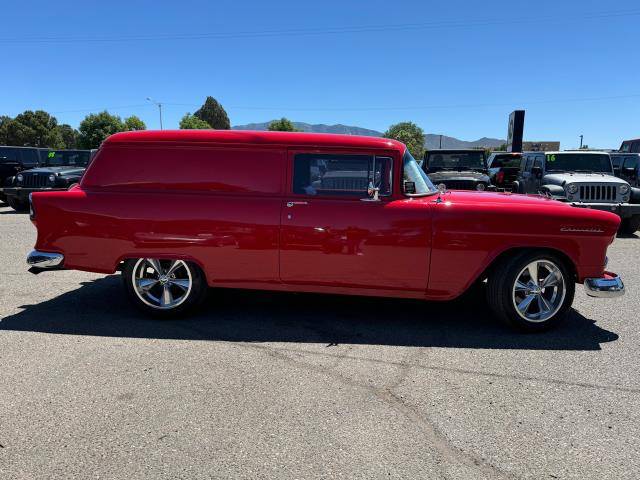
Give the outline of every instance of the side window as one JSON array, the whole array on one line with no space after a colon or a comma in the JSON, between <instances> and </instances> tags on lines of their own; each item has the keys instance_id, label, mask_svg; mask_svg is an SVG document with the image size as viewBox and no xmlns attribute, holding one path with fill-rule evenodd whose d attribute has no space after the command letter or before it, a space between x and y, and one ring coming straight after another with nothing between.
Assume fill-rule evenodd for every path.
<instances>
[{"instance_id":1,"label":"side window","mask_svg":"<svg viewBox=\"0 0 640 480\"><path fill-rule=\"evenodd\" d=\"M630 152L633 153L640 153L640 142L636 141L631 146Z\"/></svg>"},{"instance_id":2,"label":"side window","mask_svg":"<svg viewBox=\"0 0 640 480\"><path fill-rule=\"evenodd\" d=\"M22 162L26 165L32 166L37 165L38 161L38 155L36 150L32 149L24 149L21 151L22 155Z\"/></svg>"},{"instance_id":3,"label":"side window","mask_svg":"<svg viewBox=\"0 0 640 480\"><path fill-rule=\"evenodd\" d=\"M391 194L392 178L391 158L364 155L298 154L294 159L293 191L298 194L315 195L346 196L360 198L366 197L369 183L380 189L379 194L382 196Z\"/></svg>"},{"instance_id":4,"label":"side window","mask_svg":"<svg viewBox=\"0 0 640 480\"><path fill-rule=\"evenodd\" d=\"M537 156L536 155L533 166L542 168L543 164L543 157Z\"/></svg>"},{"instance_id":5,"label":"side window","mask_svg":"<svg viewBox=\"0 0 640 480\"><path fill-rule=\"evenodd\" d=\"M619 156L611 156L611 157L613 168L620 168L622 161L623 157Z\"/></svg>"},{"instance_id":6,"label":"side window","mask_svg":"<svg viewBox=\"0 0 640 480\"><path fill-rule=\"evenodd\" d=\"M13 162L18 161L17 153L17 149L12 148L8 147L0 147L0 161L8 161Z\"/></svg>"},{"instance_id":7,"label":"side window","mask_svg":"<svg viewBox=\"0 0 640 480\"><path fill-rule=\"evenodd\" d=\"M637 169L639 164L638 157L639 156L626 156L624 160L623 168L632 168Z\"/></svg>"},{"instance_id":8,"label":"side window","mask_svg":"<svg viewBox=\"0 0 640 480\"><path fill-rule=\"evenodd\" d=\"M532 167L533 161L533 157L529 156L524 157L526 158L525 166L524 168L526 172L530 172Z\"/></svg>"}]
</instances>

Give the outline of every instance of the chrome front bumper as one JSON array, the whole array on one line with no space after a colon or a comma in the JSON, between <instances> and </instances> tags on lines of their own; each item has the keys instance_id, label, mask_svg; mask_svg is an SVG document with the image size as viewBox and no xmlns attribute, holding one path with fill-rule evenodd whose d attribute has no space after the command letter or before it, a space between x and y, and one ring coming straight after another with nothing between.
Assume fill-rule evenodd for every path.
<instances>
[{"instance_id":1,"label":"chrome front bumper","mask_svg":"<svg viewBox=\"0 0 640 480\"><path fill-rule=\"evenodd\" d=\"M34 249L27 257L26 262L31 268L28 270L32 273L39 273L45 270L57 270L63 268L64 256L58 253L41 252Z\"/></svg>"},{"instance_id":2,"label":"chrome front bumper","mask_svg":"<svg viewBox=\"0 0 640 480\"><path fill-rule=\"evenodd\" d=\"M613 298L622 296L625 292L624 284L620 277L617 274L609 272L605 272L604 276L599 278L589 278L585 279L584 284L585 291L588 296L599 298Z\"/></svg>"}]
</instances>

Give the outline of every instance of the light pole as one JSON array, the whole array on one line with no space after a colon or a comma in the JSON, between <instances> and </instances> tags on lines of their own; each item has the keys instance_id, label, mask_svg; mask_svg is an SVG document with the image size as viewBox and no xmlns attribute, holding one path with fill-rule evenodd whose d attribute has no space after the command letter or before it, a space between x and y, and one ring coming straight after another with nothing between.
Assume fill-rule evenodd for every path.
<instances>
[{"instance_id":1,"label":"light pole","mask_svg":"<svg viewBox=\"0 0 640 480\"><path fill-rule=\"evenodd\" d=\"M146 100L158 106L159 110L160 128L160 130L163 130L162 115L162 103L156 101L149 97L147 97Z\"/></svg>"},{"instance_id":2,"label":"light pole","mask_svg":"<svg viewBox=\"0 0 640 480\"><path fill-rule=\"evenodd\" d=\"M580 135L580 147L578 148L582 149L583 145L583 135Z\"/></svg>"}]
</instances>

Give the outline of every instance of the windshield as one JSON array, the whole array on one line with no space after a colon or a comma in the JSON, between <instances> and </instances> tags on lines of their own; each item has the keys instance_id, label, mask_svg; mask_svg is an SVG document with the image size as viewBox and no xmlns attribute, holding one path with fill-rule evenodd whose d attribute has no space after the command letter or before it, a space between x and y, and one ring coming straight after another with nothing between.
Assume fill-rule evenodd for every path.
<instances>
[{"instance_id":1,"label":"windshield","mask_svg":"<svg viewBox=\"0 0 640 480\"><path fill-rule=\"evenodd\" d=\"M563 153L558 154L546 154L546 171L585 172L599 172L612 173L612 166L610 158L608 154Z\"/></svg>"},{"instance_id":2,"label":"windshield","mask_svg":"<svg viewBox=\"0 0 640 480\"><path fill-rule=\"evenodd\" d=\"M444 170L485 169L485 161L484 152L480 150L472 152L428 152L426 160L429 171Z\"/></svg>"},{"instance_id":3,"label":"windshield","mask_svg":"<svg viewBox=\"0 0 640 480\"><path fill-rule=\"evenodd\" d=\"M83 167L87 165L90 155L90 151L48 151L44 163L45 166L79 166Z\"/></svg>"},{"instance_id":4,"label":"windshield","mask_svg":"<svg viewBox=\"0 0 640 480\"><path fill-rule=\"evenodd\" d=\"M417 162L406 149L403 159L403 178L404 182L412 182L415 186L415 192L411 195L426 195L435 193L437 190L424 171L420 167Z\"/></svg>"}]
</instances>

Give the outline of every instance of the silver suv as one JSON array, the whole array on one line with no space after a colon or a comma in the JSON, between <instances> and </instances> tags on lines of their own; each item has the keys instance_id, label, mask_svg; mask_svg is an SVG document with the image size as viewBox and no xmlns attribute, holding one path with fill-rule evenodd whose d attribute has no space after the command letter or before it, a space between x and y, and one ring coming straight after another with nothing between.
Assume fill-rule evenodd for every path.
<instances>
[{"instance_id":1,"label":"silver suv","mask_svg":"<svg viewBox=\"0 0 640 480\"><path fill-rule=\"evenodd\" d=\"M619 215L622 219L621 232L632 233L640 228L640 189L631 187L625 180L615 177L610 156L607 152L587 151L565 151L561 152L524 152L515 190L521 193L541 193L561 201L570 202L575 206L610 211Z\"/></svg>"}]
</instances>

